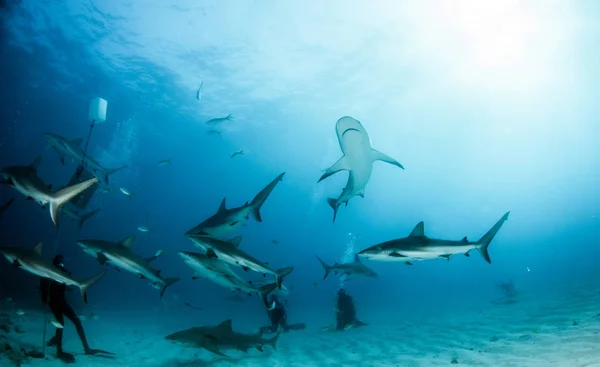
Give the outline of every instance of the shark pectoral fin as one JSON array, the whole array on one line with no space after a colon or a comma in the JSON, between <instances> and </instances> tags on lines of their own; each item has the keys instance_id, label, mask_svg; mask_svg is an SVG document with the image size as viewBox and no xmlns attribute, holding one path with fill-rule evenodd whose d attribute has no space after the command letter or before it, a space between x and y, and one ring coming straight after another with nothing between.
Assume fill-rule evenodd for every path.
<instances>
[{"instance_id":1,"label":"shark pectoral fin","mask_svg":"<svg viewBox=\"0 0 600 367\"><path fill-rule=\"evenodd\" d=\"M246 272L248 272L250 269L248 267L244 266L242 266L242 269Z\"/></svg>"},{"instance_id":2,"label":"shark pectoral fin","mask_svg":"<svg viewBox=\"0 0 600 367\"><path fill-rule=\"evenodd\" d=\"M121 272L120 268L116 267L113 268L118 272Z\"/></svg>"},{"instance_id":3,"label":"shark pectoral fin","mask_svg":"<svg viewBox=\"0 0 600 367\"><path fill-rule=\"evenodd\" d=\"M407 257L397 252L391 252L389 255L389 256L394 257L399 257L397 258L403 257Z\"/></svg>"},{"instance_id":4,"label":"shark pectoral fin","mask_svg":"<svg viewBox=\"0 0 600 367\"><path fill-rule=\"evenodd\" d=\"M208 249L206 252L206 256L210 258L218 258L218 257L215 252L211 249Z\"/></svg>"},{"instance_id":5,"label":"shark pectoral fin","mask_svg":"<svg viewBox=\"0 0 600 367\"><path fill-rule=\"evenodd\" d=\"M104 265L107 261L108 263L108 258L104 255L102 253L98 253L96 257L97 261L102 265Z\"/></svg>"},{"instance_id":6,"label":"shark pectoral fin","mask_svg":"<svg viewBox=\"0 0 600 367\"><path fill-rule=\"evenodd\" d=\"M448 260L450 260L450 259L452 255L448 254L443 254L445 255L441 255L439 256Z\"/></svg>"},{"instance_id":7,"label":"shark pectoral fin","mask_svg":"<svg viewBox=\"0 0 600 367\"><path fill-rule=\"evenodd\" d=\"M371 152L371 157L373 161L379 160L396 166L402 168L400 169L404 169L404 167L397 161L393 158L381 152L374 149L372 149Z\"/></svg>"},{"instance_id":8,"label":"shark pectoral fin","mask_svg":"<svg viewBox=\"0 0 600 367\"><path fill-rule=\"evenodd\" d=\"M469 251L468 253L467 251L464 255L467 257L470 257Z\"/></svg>"},{"instance_id":9,"label":"shark pectoral fin","mask_svg":"<svg viewBox=\"0 0 600 367\"><path fill-rule=\"evenodd\" d=\"M196 275L193 275L191 279L194 280L198 279L200 277Z\"/></svg>"},{"instance_id":10,"label":"shark pectoral fin","mask_svg":"<svg viewBox=\"0 0 600 367\"><path fill-rule=\"evenodd\" d=\"M147 279L144 275L140 274L138 274L139 278L142 279Z\"/></svg>"},{"instance_id":11,"label":"shark pectoral fin","mask_svg":"<svg viewBox=\"0 0 600 367\"><path fill-rule=\"evenodd\" d=\"M22 267L22 266L18 260L16 259L14 260L13 260L12 264L15 268L19 268Z\"/></svg>"},{"instance_id":12,"label":"shark pectoral fin","mask_svg":"<svg viewBox=\"0 0 600 367\"><path fill-rule=\"evenodd\" d=\"M414 264L410 262L406 262L406 265L412 265Z\"/></svg>"},{"instance_id":13,"label":"shark pectoral fin","mask_svg":"<svg viewBox=\"0 0 600 367\"><path fill-rule=\"evenodd\" d=\"M33 197L29 196L28 197L27 195L26 200L33 200Z\"/></svg>"},{"instance_id":14,"label":"shark pectoral fin","mask_svg":"<svg viewBox=\"0 0 600 367\"><path fill-rule=\"evenodd\" d=\"M318 181L319 182L336 173L343 170L347 170L350 171L350 163L349 159L346 158L346 156L342 156L337 162L325 171Z\"/></svg>"}]
</instances>

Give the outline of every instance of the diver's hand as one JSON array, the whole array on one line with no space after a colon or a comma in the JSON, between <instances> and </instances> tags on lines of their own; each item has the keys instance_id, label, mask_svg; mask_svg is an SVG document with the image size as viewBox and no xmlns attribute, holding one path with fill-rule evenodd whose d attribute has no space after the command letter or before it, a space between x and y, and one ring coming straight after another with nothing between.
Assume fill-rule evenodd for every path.
<instances>
[{"instance_id":1,"label":"diver's hand","mask_svg":"<svg viewBox=\"0 0 600 367\"><path fill-rule=\"evenodd\" d=\"M73 363L76 361L74 355L69 353L63 352L59 352L61 353L57 353L57 357L63 362L68 364Z\"/></svg>"},{"instance_id":2,"label":"diver's hand","mask_svg":"<svg viewBox=\"0 0 600 367\"><path fill-rule=\"evenodd\" d=\"M85 351L86 356L87 355L96 355L100 354L109 355L116 355L113 353L102 350L96 349L89 349Z\"/></svg>"}]
</instances>

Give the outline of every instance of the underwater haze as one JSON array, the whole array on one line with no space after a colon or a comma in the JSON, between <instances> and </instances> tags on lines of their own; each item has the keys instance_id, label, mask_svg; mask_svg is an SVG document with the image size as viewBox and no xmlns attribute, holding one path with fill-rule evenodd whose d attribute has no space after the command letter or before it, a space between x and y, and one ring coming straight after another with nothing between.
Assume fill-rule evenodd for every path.
<instances>
[{"instance_id":1,"label":"underwater haze","mask_svg":"<svg viewBox=\"0 0 600 367\"><path fill-rule=\"evenodd\" d=\"M0 206L14 198L0 218L0 304L0 318L10 327L0 329L0 347L10 344L12 350L43 350L46 357L0 355L0 366L25 360L33 366L63 364L53 348L40 345L55 333L48 307L40 302L39 277L8 257L6 246L30 250L41 240L46 261L62 253L66 267L78 281L107 270L107 274L87 291L87 305L76 289L66 297L80 317L91 345L117 354L108 359L85 355L71 321L64 324L64 346L81 365L98 366L444 366L453 364L495 366L600 366L600 103L600 3L592 1L305 1L227 1L0 0L1 97L0 102L0 167L29 166L41 156L36 172L53 193L69 184L82 159L64 156L49 144L48 133L63 137L67 147L99 162L102 170L85 165L86 175L100 179L86 208L77 208L78 215L98 209L81 227L63 209L56 227L49 213L50 204L41 207L3 170L6 185L0 186ZM229 262L224 250L202 247L203 236L243 251L271 270L294 267L275 293L286 307L288 324L303 324L302 329L263 334L246 349L215 332L185 347L164 338L178 331L232 320L233 330L251 335L272 322L271 300L266 306L257 294L208 279L184 262L178 251L196 252L233 271L253 287L279 279L275 273L245 265L238 257ZM143 263L161 272L143 275L139 269L123 268L108 254L92 254L76 241L95 239L116 243L135 235L131 251L140 258L159 257ZM224 197L227 209L245 208L240 217L224 223L218 235L205 229L194 239L187 232L218 214ZM353 298L358 322L335 331L341 313L338 292L341 287ZM333 269L327 275L317 256L327 264L363 264L378 276ZM96 97L107 101L106 119L89 126ZM482 256L484 235L500 220L488 249L491 264ZM260 208L253 207L264 188L283 172ZM160 292L161 281L175 277L181 279ZM226 282L232 279L213 269L209 273ZM386 252L385 242L401 238L392 250ZM118 168L106 182L100 172ZM239 248L226 241L241 235ZM276 349L266 342L278 334ZM330 170L341 157L344 168ZM378 256L359 252L372 247ZM354 189L344 201L344 187Z\"/></svg>"}]
</instances>

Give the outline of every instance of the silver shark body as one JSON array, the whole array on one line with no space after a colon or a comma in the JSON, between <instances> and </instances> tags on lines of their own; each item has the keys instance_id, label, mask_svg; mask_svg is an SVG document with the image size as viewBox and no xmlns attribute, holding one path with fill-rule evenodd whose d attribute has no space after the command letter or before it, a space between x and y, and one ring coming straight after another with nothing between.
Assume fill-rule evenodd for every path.
<instances>
[{"instance_id":1,"label":"silver shark body","mask_svg":"<svg viewBox=\"0 0 600 367\"><path fill-rule=\"evenodd\" d=\"M48 145L57 152L62 163L65 164L65 158L69 158L79 164L83 161L86 170L100 180L108 184L110 175L127 167L126 165L118 168L105 168L98 162L84 152L81 147L82 139L68 139L59 135L51 133L45 133L45 137Z\"/></svg>"},{"instance_id":2,"label":"silver shark body","mask_svg":"<svg viewBox=\"0 0 600 367\"><path fill-rule=\"evenodd\" d=\"M362 263L357 255L355 255L354 261L349 263L334 263L334 265L329 265L317 256L318 260L324 268L325 272L323 279L324 281L332 271L335 275L340 274L344 280L349 280L357 278L378 278L378 274L366 266Z\"/></svg>"},{"instance_id":3,"label":"silver shark body","mask_svg":"<svg viewBox=\"0 0 600 367\"><path fill-rule=\"evenodd\" d=\"M333 221L335 221L338 209L343 203L347 206L350 199L355 196L360 196L364 198L364 190L371 176L373 162L377 160L383 161L404 169L400 163L391 157L372 148L370 138L360 121L348 116L339 119L336 124L336 131L338 140L343 156L320 177L319 182L336 173L344 170L349 172L348 181L340 196L336 199L332 198L328 198L328 204L334 209L334 214Z\"/></svg>"},{"instance_id":4,"label":"silver shark body","mask_svg":"<svg viewBox=\"0 0 600 367\"><path fill-rule=\"evenodd\" d=\"M228 209L226 206L226 199L224 198L221 203L217 213L212 216L193 228L186 232L186 236L211 236L217 238L223 238L244 225L244 221L251 215L259 222L262 222L260 209L275 187L282 179L285 172L279 175L262 190L258 193L250 203L246 202L243 206Z\"/></svg>"},{"instance_id":5,"label":"silver shark body","mask_svg":"<svg viewBox=\"0 0 600 367\"><path fill-rule=\"evenodd\" d=\"M193 280L199 277L203 277L231 290L243 292L248 294L257 293L265 305L267 304L266 300L266 296L277 289L277 283L273 282L258 286L251 283L243 279L228 266L228 264L213 257L198 253L183 251L178 253L185 263L194 270Z\"/></svg>"},{"instance_id":6,"label":"silver shark body","mask_svg":"<svg viewBox=\"0 0 600 367\"><path fill-rule=\"evenodd\" d=\"M253 271L264 274L270 274L274 276L278 287L280 287L283 278L293 271L293 267L287 267L282 269L274 270L265 263L259 261L239 248L241 237L237 237L228 241L206 236L192 236L189 237L198 248L204 251L207 257L214 258L234 266L240 267L245 271Z\"/></svg>"},{"instance_id":7,"label":"silver shark body","mask_svg":"<svg viewBox=\"0 0 600 367\"><path fill-rule=\"evenodd\" d=\"M61 209L65 204L90 187L99 181L95 178L52 192L50 186L43 182L37 172L38 166L42 157L38 157L30 166L15 166L3 168L1 172L5 179L4 183L9 184L26 197L36 201L44 207L49 203L50 215L52 220L58 227L59 213Z\"/></svg>"},{"instance_id":8,"label":"silver shark body","mask_svg":"<svg viewBox=\"0 0 600 367\"><path fill-rule=\"evenodd\" d=\"M376 261L383 261L404 262L411 266L413 262L434 259L450 259L451 255L462 254L469 256L469 252L474 249L478 250L486 262L491 263L491 259L488 252L488 248L491 242L503 224L508 218L510 212L506 212L496 223L478 242L471 242L465 237L459 241L446 240L429 238L425 234L423 222L418 223L408 237L387 241L370 247L359 252L358 256L364 257Z\"/></svg>"},{"instance_id":9,"label":"silver shark body","mask_svg":"<svg viewBox=\"0 0 600 367\"><path fill-rule=\"evenodd\" d=\"M86 303L87 303L87 296L86 292L88 288L100 279L106 272L102 272L84 281L78 281L72 278L71 275L57 267L43 258L42 254L43 244L39 243L32 249L27 249L16 247L0 247L0 251L9 262L18 267L34 275L44 278L50 279L56 282L64 284L68 286L74 286L79 288Z\"/></svg>"},{"instance_id":10,"label":"silver shark body","mask_svg":"<svg viewBox=\"0 0 600 367\"><path fill-rule=\"evenodd\" d=\"M142 279L147 279L153 287L160 290L161 298L167 288L179 280L179 278L168 278L166 279L161 276L160 271L155 269L150 266L150 262L156 259L158 255L153 256L145 259L138 256L132 252L131 247L135 238L133 235L120 242L112 242L101 240L78 240L77 244L82 247L84 251L97 259L99 263L103 265L107 263L115 267L137 275Z\"/></svg>"},{"instance_id":11,"label":"silver shark body","mask_svg":"<svg viewBox=\"0 0 600 367\"><path fill-rule=\"evenodd\" d=\"M196 348L203 348L220 356L229 357L220 351L223 349L236 349L246 353L251 348L255 348L262 352L264 345L271 345L275 350L279 334L271 339L262 339L262 333L253 334L244 334L233 331L230 318L215 326L194 327L168 335L165 339L179 345Z\"/></svg>"}]
</instances>

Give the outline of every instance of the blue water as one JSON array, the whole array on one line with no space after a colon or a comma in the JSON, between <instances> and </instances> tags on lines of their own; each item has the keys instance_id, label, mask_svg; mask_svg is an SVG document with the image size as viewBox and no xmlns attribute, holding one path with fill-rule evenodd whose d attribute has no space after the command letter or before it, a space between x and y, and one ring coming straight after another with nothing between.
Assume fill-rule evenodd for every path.
<instances>
[{"instance_id":1,"label":"blue water","mask_svg":"<svg viewBox=\"0 0 600 367\"><path fill-rule=\"evenodd\" d=\"M111 193L96 193L88 207L102 210L81 229L65 216L57 231L45 210L7 186L0 189L0 202L17 198L0 222L0 244L27 247L43 240L45 257L51 258L55 248L66 256L68 269L82 278L102 269L74 240L94 238L116 241L135 234L134 251L148 257L161 248L166 253L153 265L166 275L183 277L164 295L201 306L217 322L226 316L236 319L251 318L256 326L268 323L257 297L241 305L225 301L231 292L205 280L191 281L191 272L175 253L195 250L183 233L214 213L225 196L229 207L242 205L282 171L287 173L262 207L262 224L250 218L240 232L243 249L274 267L295 266L287 280L289 316L319 314L321 318L299 320L311 325L333 317L334 295L341 282L333 276L325 281L316 254L330 263L351 260L357 251L383 241L407 236L419 221L424 221L427 236L446 239L479 238L508 210L512 214L490 246L491 266L474 251L471 257L419 262L413 266L362 260L379 274L379 279L356 279L344 285L358 302L359 313L386 320L386 313L484 304L498 296L494 281L512 279L520 290L538 295L579 284L594 284L599 280L600 238L600 125L598 121L600 6L593 2L489 2L489 9L475 2L463 5L383 2L377 6L359 2L302 3L177 1L7 1L1 3L1 33L0 166L25 165L42 155L39 175L56 188L67 183L77 166L73 161L62 165L56 153L47 147L43 134L48 131L70 138L87 137L89 100L100 97L108 101L108 119L94 128L88 153L107 167L130 166L110 177ZM338 196L346 182L346 172L316 183L322 172L342 156L335 134L335 121L346 114L362 121L374 147L400 161L406 170L376 161L364 198L355 197L339 210L335 224L325 198ZM159 306L158 292L132 274L112 271L90 291L90 300L111 309ZM2 294L26 305L38 302L37 279L1 260ZM219 126L223 136L208 135L205 121L232 113L235 118ZM118 191L120 187L135 193L132 200ZM203 81L202 100L196 100L196 91ZM230 154L242 148L245 155L230 159ZM148 233L137 232L138 225L153 229ZM157 166L162 159L170 159L173 165ZM242 274L253 280L261 276Z\"/></svg>"}]
</instances>

